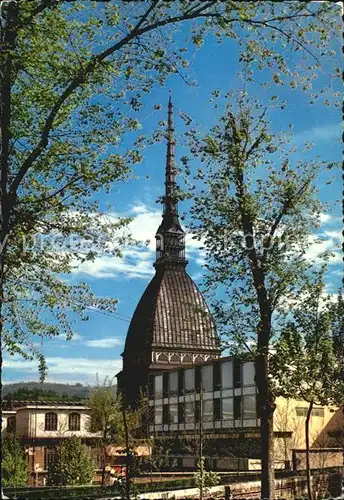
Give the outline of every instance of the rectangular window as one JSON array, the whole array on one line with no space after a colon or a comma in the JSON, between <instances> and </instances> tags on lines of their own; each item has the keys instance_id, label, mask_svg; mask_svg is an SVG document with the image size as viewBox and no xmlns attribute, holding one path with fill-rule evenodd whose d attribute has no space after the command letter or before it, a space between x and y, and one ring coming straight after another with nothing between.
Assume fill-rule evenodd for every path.
<instances>
[{"instance_id":1,"label":"rectangular window","mask_svg":"<svg viewBox=\"0 0 344 500\"><path fill-rule=\"evenodd\" d=\"M296 407L296 415L299 416L305 417L307 416L308 408L304 407Z\"/></svg>"},{"instance_id":2,"label":"rectangular window","mask_svg":"<svg viewBox=\"0 0 344 500\"><path fill-rule=\"evenodd\" d=\"M242 378L241 374L242 366L241 362L237 360L234 360L233 365L233 377L234 387L237 388L241 386Z\"/></svg>"},{"instance_id":3,"label":"rectangular window","mask_svg":"<svg viewBox=\"0 0 344 500\"><path fill-rule=\"evenodd\" d=\"M180 423L184 423L185 421L185 404L183 403L179 403L178 406L178 422Z\"/></svg>"},{"instance_id":4,"label":"rectangular window","mask_svg":"<svg viewBox=\"0 0 344 500\"><path fill-rule=\"evenodd\" d=\"M217 399L214 399L214 421L220 421L221 419L221 401L218 397Z\"/></svg>"},{"instance_id":5,"label":"rectangular window","mask_svg":"<svg viewBox=\"0 0 344 500\"><path fill-rule=\"evenodd\" d=\"M160 376L155 376L155 381L154 385L155 391L155 398L157 399L161 399L163 394L163 379L162 375L158 375Z\"/></svg>"},{"instance_id":6,"label":"rectangular window","mask_svg":"<svg viewBox=\"0 0 344 500\"><path fill-rule=\"evenodd\" d=\"M221 381L222 389L226 389L234 387L233 386L233 365L232 361L221 362Z\"/></svg>"},{"instance_id":7,"label":"rectangular window","mask_svg":"<svg viewBox=\"0 0 344 500\"><path fill-rule=\"evenodd\" d=\"M247 362L243 364L243 385L246 386L251 386L255 384L255 379L254 381L255 373L255 369L254 362Z\"/></svg>"},{"instance_id":8,"label":"rectangular window","mask_svg":"<svg viewBox=\"0 0 344 500\"><path fill-rule=\"evenodd\" d=\"M188 402L186 403L185 404L185 423L194 423L195 419L195 406L193 402Z\"/></svg>"},{"instance_id":9,"label":"rectangular window","mask_svg":"<svg viewBox=\"0 0 344 500\"><path fill-rule=\"evenodd\" d=\"M169 423L172 424L177 424L178 422L178 405L176 404L173 404L169 405Z\"/></svg>"},{"instance_id":10,"label":"rectangular window","mask_svg":"<svg viewBox=\"0 0 344 500\"><path fill-rule=\"evenodd\" d=\"M205 400L207 401L203 401L203 410L202 414L203 422L209 422L213 421L213 400Z\"/></svg>"},{"instance_id":11,"label":"rectangular window","mask_svg":"<svg viewBox=\"0 0 344 500\"><path fill-rule=\"evenodd\" d=\"M15 416L11 416L7 418L7 432L10 433L15 433L16 431L16 418Z\"/></svg>"},{"instance_id":12,"label":"rectangular window","mask_svg":"<svg viewBox=\"0 0 344 500\"><path fill-rule=\"evenodd\" d=\"M202 387L203 391L208 392L213 391L213 369L212 365L204 365L206 366L202 366Z\"/></svg>"},{"instance_id":13,"label":"rectangular window","mask_svg":"<svg viewBox=\"0 0 344 500\"><path fill-rule=\"evenodd\" d=\"M56 448L44 448L44 470L48 470L51 465L56 461L57 457L57 452Z\"/></svg>"},{"instance_id":14,"label":"rectangular window","mask_svg":"<svg viewBox=\"0 0 344 500\"><path fill-rule=\"evenodd\" d=\"M169 390L170 396L174 396L178 394L178 372L171 372L173 373L169 373Z\"/></svg>"},{"instance_id":15,"label":"rectangular window","mask_svg":"<svg viewBox=\"0 0 344 500\"><path fill-rule=\"evenodd\" d=\"M185 386L185 392L191 392L195 390L195 372L194 368L190 369L185 370L185 378L184 382Z\"/></svg>"},{"instance_id":16,"label":"rectangular window","mask_svg":"<svg viewBox=\"0 0 344 500\"><path fill-rule=\"evenodd\" d=\"M163 423L164 425L168 425L169 423L169 406L167 405L163 405Z\"/></svg>"},{"instance_id":17,"label":"rectangular window","mask_svg":"<svg viewBox=\"0 0 344 500\"><path fill-rule=\"evenodd\" d=\"M233 398L225 398L223 399L222 400L222 419L223 421L228 420L233 420Z\"/></svg>"},{"instance_id":18,"label":"rectangular window","mask_svg":"<svg viewBox=\"0 0 344 500\"><path fill-rule=\"evenodd\" d=\"M235 396L234 399L234 419L236 420L240 420L242 417L242 400L241 396Z\"/></svg>"},{"instance_id":19,"label":"rectangular window","mask_svg":"<svg viewBox=\"0 0 344 500\"><path fill-rule=\"evenodd\" d=\"M220 362L216 362L213 366L213 387L214 391L220 390L221 386L221 367Z\"/></svg>"},{"instance_id":20,"label":"rectangular window","mask_svg":"<svg viewBox=\"0 0 344 500\"><path fill-rule=\"evenodd\" d=\"M311 416L318 417L324 417L324 408L313 408L311 415Z\"/></svg>"},{"instance_id":21,"label":"rectangular window","mask_svg":"<svg viewBox=\"0 0 344 500\"><path fill-rule=\"evenodd\" d=\"M163 406L156 406L155 409L155 425L160 425L162 424L163 414Z\"/></svg>"},{"instance_id":22,"label":"rectangular window","mask_svg":"<svg viewBox=\"0 0 344 500\"><path fill-rule=\"evenodd\" d=\"M256 399L255 395L247 395L243 396L243 418L247 420L257 419L256 418Z\"/></svg>"}]
</instances>

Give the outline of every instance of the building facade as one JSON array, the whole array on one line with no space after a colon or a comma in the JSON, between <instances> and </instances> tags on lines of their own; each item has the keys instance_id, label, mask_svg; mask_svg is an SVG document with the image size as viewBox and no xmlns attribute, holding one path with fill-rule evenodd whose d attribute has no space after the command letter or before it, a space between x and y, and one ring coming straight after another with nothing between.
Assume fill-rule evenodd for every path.
<instances>
[{"instance_id":1,"label":"building facade","mask_svg":"<svg viewBox=\"0 0 344 500\"><path fill-rule=\"evenodd\" d=\"M213 469L260 468L260 421L257 409L257 388L254 380L255 374L254 362L240 362L230 357L225 357L218 360L205 363L197 366L162 372L150 375L149 388L149 403L151 411L150 433L160 445L168 450L171 460L179 460L179 467L192 469L196 464L201 438L204 452ZM296 452L305 449L305 420L307 412L307 402L281 398L276 399L277 406L274 417L274 437L276 468L291 468L298 456ZM343 464L344 428L344 419L343 410L336 408L315 406L312 413L310 425L310 445L313 451L318 453L315 462L324 466Z\"/></svg>"},{"instance_id":2,"label":"building facade","mask_svg":"<svg viewBox=\"0 0 344 500\"><path fill-rule=\"evenodd\" d=\"M163 210L162 221L156 233L156 248L155 275L140 299L129 326L123 355L123 370L117 375L119 388L126 396L127 401L131 403L138 399L140 392L146 392L149 374L155 371L183 366L190 366L209 360L218 358L220 354L220 347L214 323L204 298L186 271L187 263L185 255L185 233L179 221L176 185L175 151L173 112L173 106L170 98L168 108L167 151L165 175L165 194L163 198Z\"/></svg>"},{"instance_id":3,"label":"building facade","mask_svg":"<svg viewBox=\"0 0 344 500\"><path fill-rule=\"evenodd\" d=\"M47 475L49 464L56 460L58 445L62 440L72 436L80 437L94 461L96 471L100 466L99 447L96 442L100 437L99 433L90 432L90 421L89 408L83 404L63 403L49 403L17 402L12 409L3 409L2 414L2 436L4 437L8 434L12 434L19 440L25 451L27 457L31 483L44 485Z\"/></svg>"}]
</instances>

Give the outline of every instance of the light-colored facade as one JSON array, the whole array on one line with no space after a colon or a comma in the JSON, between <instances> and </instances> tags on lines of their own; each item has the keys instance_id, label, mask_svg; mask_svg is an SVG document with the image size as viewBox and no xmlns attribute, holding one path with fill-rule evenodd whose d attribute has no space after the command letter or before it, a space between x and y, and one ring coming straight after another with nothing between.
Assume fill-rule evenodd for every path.
<instances>
[{"instance_id":1,"label":"light-colored facade","mask_svg":"<svg viewBox=\"0 0 344 500\"><path fill-rule=\"evenodd\" d=\"M22 403L16 408L2 411L2 436L4 437L9 433L14 434L21 442L26 452L31 479L36 484L44 484L49 464L56 459L57 447L61 440L72 436L76 436L82 439L90 454L95 459L95 469L99 460L99 450L96 444L96 439L100 437L99 433L90 433L90 420L89 409L86 405L52 403L48 404L34 403Z\"/></svg>"},{"instance_id":2,"label":"light-colored facade","mask_svg":"<svg viewBox=\"0 0 344 500\"><path fill-rule=\"evenodd\" d=\"M241 363L229 357L190 368L157 373L151 376L149 387L151 414L150 433L162 442L171 439L187 442L193 434L198 441L201 427L205 439L212 441L221 462L224 463L224 457L246 458L246 467L249 460L257 462L260 457L260 421L257 411L257 391L254 379L255 375L254 363L249 361ZM280 398L276 399L277 406L274 415L275 453L276 467L291 467L293 460L293 450L305 450L305 420L307 409L307 402ZM344 419L343 410L336 408L314 406L310 422L310 448L344 448ZM183 445L178 449L181 454ZM194 461L189 458L190 466Z\"/></svg>"}]
</instances>

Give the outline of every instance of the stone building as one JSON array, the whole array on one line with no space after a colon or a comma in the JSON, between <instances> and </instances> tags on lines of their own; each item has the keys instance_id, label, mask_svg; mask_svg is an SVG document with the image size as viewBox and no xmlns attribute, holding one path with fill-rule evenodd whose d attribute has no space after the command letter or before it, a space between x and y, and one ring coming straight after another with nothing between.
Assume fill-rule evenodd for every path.
<instances>
[{"instance_id":1,"label":"stone building","mask_svg":"<svg viewBox=\"0 0 344 500\"><path fill-rule=\"evenodd\" d=\"M163 198L163 210L162 221L156 233L156 248L155 275L144 292L136 308L128 330L123 357L123 370L117 375L119 388L124 392L129 403L137 400L139 394L147 388L149 374L157 370L176 368L180 366L188 366L218 358L220 354L219 343L214 323L206 303L197 286L186 272L187 262L185 254L185 233L180 223L176 195L175 143L174 136L173 108L170 98L168 108L167 149L165 176L165 194Z\"/></svg>"},{"instance_id":2,"label":"stone building","mask_svg":"<svg viewBox=\"0 0 344 500\"><path fill-rule=\"evenodd\" d=\"M2 437L10 433L15 435L25 450L27 457L31 484L43 484L47 475L49 464L56 459L58 445L62 440L72 436L80 437L95 461L95 471L99 466L99 446L97 446L97 439L100 435L89 431L89 408L83 404L77 404L73 402L21 402L12 402L11 409L2 409Z\"/></svg>"}]
</instances>

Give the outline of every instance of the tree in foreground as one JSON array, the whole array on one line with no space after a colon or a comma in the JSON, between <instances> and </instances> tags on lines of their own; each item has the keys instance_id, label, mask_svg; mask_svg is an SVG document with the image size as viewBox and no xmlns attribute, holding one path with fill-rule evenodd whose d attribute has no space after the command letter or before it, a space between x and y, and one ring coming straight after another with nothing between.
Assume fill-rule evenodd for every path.
<instances>
[{"instance_id":1,"label":"tree in foreground","mask_svg":"<svg viewBox=\"0 0 344 500\"><path fill-rule=\"evenodd\" d=\"M102 457L101 467L102 471L101 485L104 486L107 461L107 446L120 443L122 439L123 430L122 429L122 413L120 400L116 398L111 381L106 378L102 386L98 384L92 391L88 404L90 411L90 432L99 432L100 436L101 455Z\"/></svg>"},{"instance_id":2,"label":"tree in foreground","mask_svg":"<svg viewBox=\"0 0 344 500\"><path fill-rule=\"evenodd\" d=\"M285 306L288 301L300 294L307 285L311 262L304 257L310 243L312 231L317 226L322 205L316 198L316 179L319 171L327 167L326 160L303 161L293 159L293 149L286 140L275 136L269 129L264 110L260 104L243 93L236 99L230 92L225 113L211 131L204 138L193 129L188 132L191 153L201 164L194 182L189 176L193 197L193 206L191 212L191 225L206 254L206 271L205 288L211 298L220 333L229 340L234 352L240 349L249 353L256 366L256 381L258 392L258 409L261 427L262 497L274 499L273 415L275 408L275 397L270 378L270 352L272 340L278 333L286 318ZM190 158L186 157L182 159L187 168Z\"/></svg>"},{"instance_id":3,"label":"tree in foreground","mask_svg":"<svg viewBox=\"0 0 344 500\"><path fill-rule=\"evenodd\" d=\"M272 371L279 390L284 397L300 399L308 403L308 409L305 421L306 461L308 499L314 499L311 482L310 447L310 421L314 405L327 406L333 405L340 406L344 404L344 381L341 376L342 368L335 356L335 344L331 329L331 313L333 306L326 297L323 271L314 276L307 290L293 309L291 318L283 329L279 338L275 345L276 351L273 356L272 365Z\"/></svg>"},{"instance_id":4,"label":"tree in foreground","mask_svg":"<svg viewBox=\"0 0 344 500\"><path fill-rule=\"evenodd\" d=\"M2 459L2 487L8 487L25 486L27 483L29 475L27 460L19 441L12 434L8 434L3 440Z\"/></svg>"},{"instance_id":5,"label":"tree in foreground","mask_svg":"<svg viewBox=\"0 0 344 500\"><path fill-rule=\"evenodd\" d=\"M328 40L332 37L331 26L336 24L337 8L330 3L261 1L257 2L225 1L192 2L153 0L149 1L93 2L61 0L1 1L0 54L0 225L0 276L1 338L8 353L37 357L42 378L46 371L45 359L36 344L37 336L50 337L64 333L69 340L73 334L72 316L78 315L86 321L88 307L113 312L117 301L95 296L86 284L72 285L59 277L71 272L77 265L101 255L120 255L121 244L125 241L122 231L129 219L104 214L96 200L97 193L108 193L114 184L127 180L134 165L140 162L145 137L138 134L144 96L174 73L188 82L187 71L190 47L200 48L208 33L213 33L219 40L228 37L237 41L240 58L261 69L265 66L277 84L306 85L307 78L319 69L319 60L328 54ZM184 45L176 32L182 24L190 37ZM126 150L123 146L123 138L128 135L134 138ZM290 64L288 47L293 51L297 60ZM302 73L295 70L295 63L303 64Z\"/></svg>"},{"instance_id":6,"label":"tree in foreground","mask_svg":"<svg viewBox=\"0 0 344 500\"><path fill-rule=\"evenodd\" d=\"M75 436L63 438L57 448L57 453L56 460L49 465L48 474L48 485L81 485L90 484L93 478L94 472L93 462L88 454L85 446L80 438Z\"/></svg>"}]
</instances>

